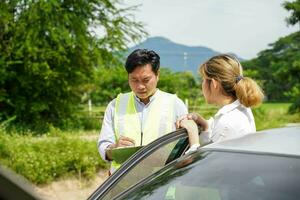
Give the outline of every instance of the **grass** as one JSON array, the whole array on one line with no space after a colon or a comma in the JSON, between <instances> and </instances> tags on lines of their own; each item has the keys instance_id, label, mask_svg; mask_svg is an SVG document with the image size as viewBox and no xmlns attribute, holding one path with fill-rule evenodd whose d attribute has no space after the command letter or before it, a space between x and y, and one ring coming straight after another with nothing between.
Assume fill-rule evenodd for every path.
<instances>
[{"instance_id":1,"label":"grass","mask_svg":"<svg viewBox=\"0 0 300 200\"><path fill-rule=\"evenodd\" d=\"M287 125L291 123L300 123L300 113L290 114L288 113L288 109L291 104L289 103L265 103L260 106L261 107L255 108L253 110L257 128L257 130L269 129L272 128L282 127Z\"/></svg>"},{"instance_id":2,"label":"grass","mask_svg":"<svg viewBox=\"0 0 300 200\"><path fill-rule=\"evenodd\" d=\"M76 133L72 132L65 132L52 130L49 134L40 136L34 136L29 133L24 135L14 134L8 134L1 130L0 131L0 163L10 168L14 171L36 184L45 184L64 177L75 177L88 179L92 178L100 168L106 168L107 164L101 159L98 152L95 138L90 139L85 132L80 132Z\"/></svg>"},{"instance_id":3,"label":"grass","mask_svg":"<svg viewBox=\"0 0 300 200\"><path fill-rule=\"evenodd\" d=\"M263 103L263 104L256 108L252 109L254 116L256 124L257 130L261 130L285 126L290 123L300 123L300 113L292 114L288 114L288 109L291 104L292 103ZM206 118L208 118L212 116L217 112L218 108L216 106L203 103L199 106L189 108L189 112L195 112L200 114Z\"/></svg>"}]
</instances>

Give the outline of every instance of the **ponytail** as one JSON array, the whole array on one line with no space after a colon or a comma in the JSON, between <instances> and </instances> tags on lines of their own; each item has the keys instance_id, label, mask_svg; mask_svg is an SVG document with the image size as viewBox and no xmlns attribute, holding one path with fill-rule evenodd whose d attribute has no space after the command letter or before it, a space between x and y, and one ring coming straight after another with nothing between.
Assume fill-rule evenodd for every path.
<instances>
[{"instance_id":1,"label":"ponytail","mask_svg":"<svg viewBox=\"0 0 300 200\"><path fill-rule=\"evenodd\" d=\"M252 79L247 77L244 77L240 79L240 80L236 82L235 87L235 91L237 99L241 102L240 103L246 107L251 107L259 105L262 101L264 96L262 91L261 89L256 82Z\"/></svg>"},{"instance_id":2,"label":"ponytail","mask_svg":"<svg viewBox=\"0 0 300 200\"><path fill-rule=\"evenodd\" d=\"M202 76L207 78L214 79L220 82L225 94L239 100L241 104L247 107L251 107L259 105L262 101L264 96L262 90L254 80L248 77L243 77L243 70L241 65L239 61L234 57L230 55L226 54L221 54L211 58L200 66L199 71Z\"/></svg>"}]
</instances>

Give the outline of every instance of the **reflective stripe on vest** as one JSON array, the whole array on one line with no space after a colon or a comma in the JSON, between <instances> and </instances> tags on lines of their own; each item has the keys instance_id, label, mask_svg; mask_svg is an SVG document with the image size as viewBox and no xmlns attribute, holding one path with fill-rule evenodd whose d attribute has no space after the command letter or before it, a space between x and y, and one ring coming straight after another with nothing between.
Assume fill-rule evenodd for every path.
<instances>
[{"instance_id":1,"label":"reflective stripe on vest","mask_svg":"<svg viewBox=\"0 0 300 200\"><path fill-rule=\"evenodd\" d=\"M148 109L147 118L143 126L138 112L136 111L134 95L133 92L123 94L119 94L116 99L116 104L114 116L114 125L115 137L117 141L120 136L124 136L129 137L135 140L137 146L139 145L141 140L141 134L143 132L142 145L146 145L159 137L167 133L172 131L174 126L175 121L174 110L175 95L174 95L160 91L159 92L150 104Z\"/></svg>"},{"instance_id":2,"label":"reflective stripe on vest","mask_svg":"<svg viewBox=\"0 0 300 200\"><path fill-rule=\"evenodd\" d=\"M148 144L159 137L163 135L172 131L175 123L174 106L176 95L171 94L160 91L158 93L150 104L148 109L149 109L146 120L144 125L142 126L141 120L135 106L135 98L133 92L123 94L119 94L116 99L116 103L114 117L114 123L115 139L118 140L120 136L124 136L129 137L135 140L136 145L140 145L140 141L142 140L142 145ZM116 169L112 169L111 172L112 172L119 167L119 164L113 161L111 166Z\"/></svg>"}]
</instances>

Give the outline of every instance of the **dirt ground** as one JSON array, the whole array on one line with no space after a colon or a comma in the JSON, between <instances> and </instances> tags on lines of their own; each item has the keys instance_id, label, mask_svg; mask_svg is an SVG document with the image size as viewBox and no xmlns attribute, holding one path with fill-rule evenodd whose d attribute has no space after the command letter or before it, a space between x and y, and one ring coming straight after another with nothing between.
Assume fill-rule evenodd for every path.
<instances>
[{"instance_id":1,"label":"dirt ground","mask_svg":"<svg viewBox=\"0 0 300 200\"><path fill-rule=\"evenodd\" d=\"M43 186L38 186L34 189L40 197L45 200L83 200L88 198L92 193L94 191L107 179L108 175L108 174L107 170L102 170L98 172L97 177L89 182L80 180L75 178L71 179L56 181L51 183L51 184Z\"/></svg>"}]
</instances>

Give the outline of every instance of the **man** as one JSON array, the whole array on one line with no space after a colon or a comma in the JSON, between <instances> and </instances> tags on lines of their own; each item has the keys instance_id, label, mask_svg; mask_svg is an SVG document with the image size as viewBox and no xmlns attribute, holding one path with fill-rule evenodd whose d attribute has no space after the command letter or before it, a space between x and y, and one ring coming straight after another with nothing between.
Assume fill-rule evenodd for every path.
<instances>
[{"instance_id":1,"label":"man","mask_svg":"<svg viewBox=\"0 0 300 200\"><path fill-rule=\"evenodd\" d=\"M182 101L175 95L161 91L156 87L159 79L160 57L154 51L145 49L137 49L130 54L126 61L125 68L128 73L129 85L132 91L124 94L120 94L113 100L109 103L106 109L98 142L98 150L103 160L112 161L111 154L109 150L120 147L146 145L159 137L176 129L175 124L176 121L179 117L188 113L187 109ZM110 173L119 167L113 160Z\"/></svg>"}]
</instances>

